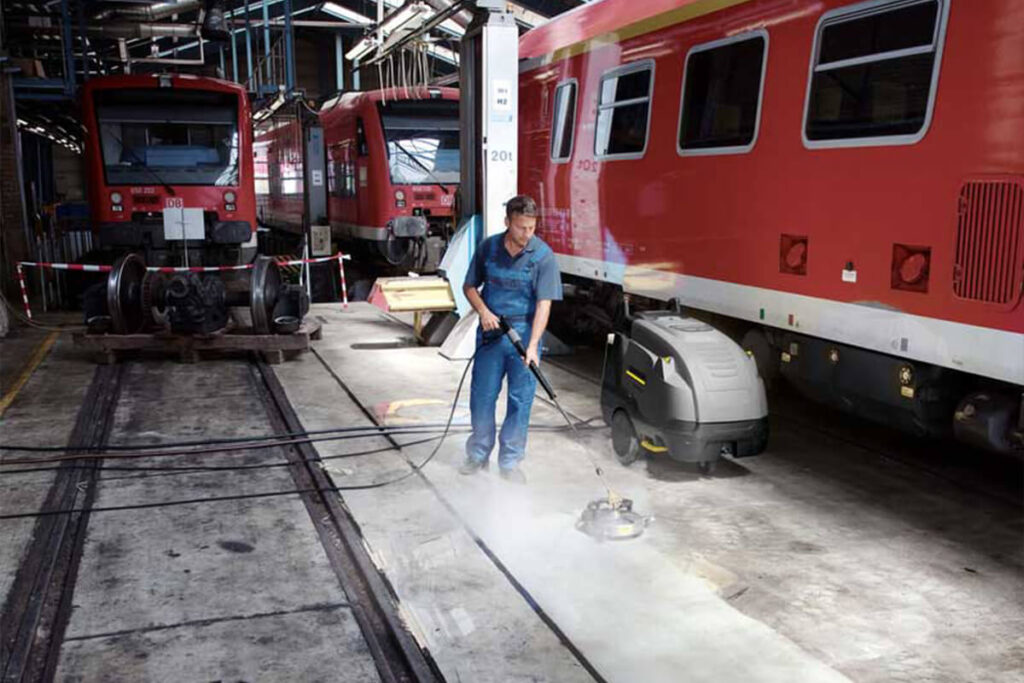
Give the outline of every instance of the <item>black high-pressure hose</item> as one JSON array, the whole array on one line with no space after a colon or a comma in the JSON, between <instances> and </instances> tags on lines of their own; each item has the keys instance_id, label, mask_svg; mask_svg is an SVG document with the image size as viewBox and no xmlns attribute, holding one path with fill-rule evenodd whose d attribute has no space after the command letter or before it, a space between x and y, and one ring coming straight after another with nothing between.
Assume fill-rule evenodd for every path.
<instances>
[{"instance_id":1,"label":"black high-pressure hose","mask_svg":"<svg viewBox=\"0 0 1024 683\"><path fill-rule=\"evenodd\" d=\"M610 498L617 497L613 492L604 478L602 468L594 459L589 450L583 442L575 424L562 407L553 388L537 364L530 360L528 366L570 428L577 442L585 452L593 467L596 475L600 479ZM503 332L508 338L522 358L526 360L527 352L518 333L507 321L504 317L499 317L499 324Z\"/></svg>"}]
</instances>

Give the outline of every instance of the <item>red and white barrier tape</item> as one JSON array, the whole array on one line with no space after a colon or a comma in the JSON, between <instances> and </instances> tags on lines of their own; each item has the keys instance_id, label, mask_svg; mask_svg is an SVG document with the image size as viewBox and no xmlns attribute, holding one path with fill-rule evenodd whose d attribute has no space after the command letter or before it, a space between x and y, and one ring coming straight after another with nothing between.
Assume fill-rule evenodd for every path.
<instances>
[{"instance_id":1,"label":"red and white barrier tape","mask_svg":"<svg viewBox=\"0 0 1024 683\"><path fill-rule=\"evenodd\" d=\"M27 266L62 270L92 272L111 272L113 265L19 261L16 266L26 317L32 318L24 277L23 267ZM348 308L348 299L343 262L351 259L350 255L340 252L331 256L283 261L275 258L278 266L286 266L323 263L338 260L341 285L341 292L344 308ZM246 270L254 268L253 264L226 266L160 267L147 267L146 271L165 273L190 272L194 273L203 272L216 272Z\"/></svg>"},{"instance_id":2,"label":"red and white barrier tape","mask_svg":"<svg viewBox=\"0 0 1024 683\"><path fill-rule=\"evenodd\" d=\"M23 267L21 263L17 263L16 268L24 307L27 318L31 320L32 319L32 315L30 307L25 284Z\"/></svg>"},{"instance_id":3,"label":"red and white barrier tape","mask_svg":"<svg viewBox=\"0 0 1024 683\"><path fill-rule=\"evenodd\" d=\"M64 270L94 272L108 272L112 270L112 266L108 265L92 264L64 263L40 262L32 262L22 261L17 264L19 268L23 266L28 266L46 268L57 270Z\"/></svg>"}]
</instances>

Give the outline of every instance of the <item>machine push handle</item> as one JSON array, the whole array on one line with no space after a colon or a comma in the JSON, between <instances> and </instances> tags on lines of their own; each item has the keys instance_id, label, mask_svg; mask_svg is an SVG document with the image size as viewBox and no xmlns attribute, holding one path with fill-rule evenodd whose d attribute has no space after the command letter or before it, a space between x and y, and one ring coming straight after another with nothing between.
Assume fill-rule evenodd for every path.
<instances>
[{"instance_id":1,"label":"machine push handle","mask_svg":"<svg viewBox=\"0 0 1024 683\"><path fill-rule=\"evenodd\" d=\"M526 349L523 345L521 338L514 328L513 328L502 315L499 319L500 327L502 331L509 339L520 355L525 359L526 355ZM528 367L535 376L546 392L551 400L555 400L556 396L553 388L538 366L531 361Z\"/></svg>"}]
</instances>

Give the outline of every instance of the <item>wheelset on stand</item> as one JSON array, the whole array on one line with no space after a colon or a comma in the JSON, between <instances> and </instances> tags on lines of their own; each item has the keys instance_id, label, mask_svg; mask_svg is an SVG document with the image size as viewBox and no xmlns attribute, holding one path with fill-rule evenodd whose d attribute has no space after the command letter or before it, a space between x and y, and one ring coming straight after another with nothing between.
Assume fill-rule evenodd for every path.
<instances>
[{"instance_id":1,"label":"wheelset on stand","mask_svg":"<svg viewBox=\"0 0 1024 683\"><path fill-rule=\"evenodd\" d=\"M139 254L127 254L117 259L104 283L85 294L86 319L90 333L136 334L149 330L168 330L176 335L211 335L227 329L231 307L248 307L254 334L289 334L297 331L310 306L308 296L301 286L283 283L277 262L268 257L258 255L243 286L228 289L219 273L178 272L171 274L148 270Z\"/></svg>"}]
</instances>

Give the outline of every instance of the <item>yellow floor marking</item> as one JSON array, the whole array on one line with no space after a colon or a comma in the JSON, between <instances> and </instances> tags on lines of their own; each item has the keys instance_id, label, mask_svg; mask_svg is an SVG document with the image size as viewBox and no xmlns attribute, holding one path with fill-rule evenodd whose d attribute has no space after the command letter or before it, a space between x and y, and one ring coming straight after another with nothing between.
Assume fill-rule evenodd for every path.
<instances>
[{"instance_id":1,"label":"yellow floor marking","mask_svg":"<svg viewBox=\"0 0 1024 683\"><path fill-rule=\"evenodd\" d=\"M54 344L60 333L58 332L51 332L37 348L17 378L12 387L0 400L0 416L2 416L6 410L16 397L33 373L43 360Z\"/></svg>"}]
</instances>

